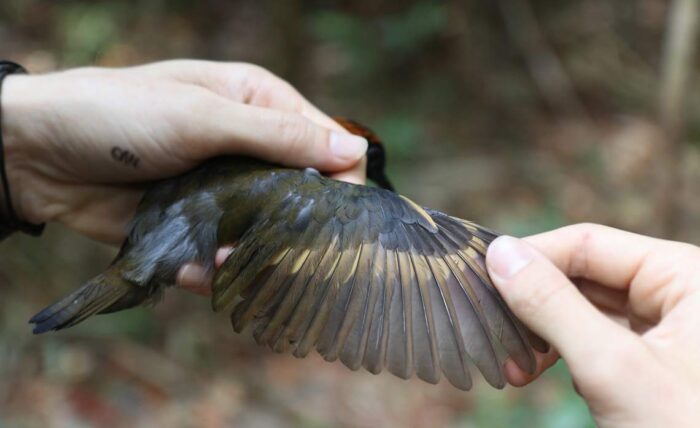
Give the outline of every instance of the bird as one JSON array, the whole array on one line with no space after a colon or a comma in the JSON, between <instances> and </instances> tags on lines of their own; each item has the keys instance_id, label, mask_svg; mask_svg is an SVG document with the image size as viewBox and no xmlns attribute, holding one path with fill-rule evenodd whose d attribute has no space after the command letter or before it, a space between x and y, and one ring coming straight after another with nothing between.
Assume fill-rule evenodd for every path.
<instances>
[{"instance_id":1,"label":"bird","mask_svg":"<svg viewBox=\"0 0 700 428\"><path fill-rule=\"evenodd\" d=\"M175 283L177 271L184 263L198 262L213 274L211 305L214 311L229 313L233 330L238 333L251 326L255 340L275 351L305 358L314 349L328 361L338 360L354 371L362 367L375 375L385 370L405 380L413 376L435 385L443 376L458 389L469 390L474 382L469 366L473 363L490 385L502 389L506 383L503 365L508 356L527 374L536 370L535 352L547 352L548 344L529 330L510 311L489 277L485 263L486 248L499 235L483 226L420 205L395 192L385 173L385 152L380 140L370 129L354 121L336 118L348 131L368 139L367 176L377 187L334 181L311 168L290 169L248 157L224 156L207 160L187 173L153 183L141 199L119 252L106 270L30 319L35 334L68 328L96 315L157 303L164 290ZM213 263L218 247L235 244L232 251L217 270Z\"/></svg>"}]
</instances>

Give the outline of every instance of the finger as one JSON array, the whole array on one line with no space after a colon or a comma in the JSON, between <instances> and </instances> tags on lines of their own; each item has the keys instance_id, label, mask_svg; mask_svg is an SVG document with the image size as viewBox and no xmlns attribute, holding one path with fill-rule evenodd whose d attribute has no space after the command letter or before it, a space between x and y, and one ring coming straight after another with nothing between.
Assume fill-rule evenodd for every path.
<instances>
[{"instance_id":1,"label":"finger","mask_svg":"<svg viewBox=\"0 0 700 428\"><path fill-rule=\"evenodd\" d=\"M540 251L569 277L582 277L610 287L619 288L627 288L639 270L646 257L661 243L666 241L635 234L604 226L589 224L579 224L524 238L527 242Z\"/></svg>"},{"instance_id":2,"label":"finger","mask_svg":"<svg viewBox=\"0 0 700 428\"><path fill-rule=\"evenodd\" d=\"M498 238L489 246L487 254L487 266L495 285L514 314L540 336L554 346L573 368L585 366L599 352L624 338L628 338L632 333L617 325L602 314L586 299L559 269L527 243L512 237L504 236Z\"/></svg>"},{"instance_id":3,"label":"finger","mask_svg":"<svg viewBox=\"0 0 700 428\"><path fill-rule=\"evenodd\" d=\"M219 248L216 254L215 259L215 265L216 269L219 269L223 264L231 253L233 252L234 248L233 246L228 246L220 248Z\"/></svg>"},{"instance_id":4,"label":"finger","mask_svg":"<svg viewBox=\"0 0 700 428\"><path fill-rule=\"evenodd\" d=\"M682 351L687 358L691 358L697 360L700 355L700 310L700 292L696 291L677 303L676 308L665 317L662 322L657 325L651 326L647 325L642 327L646 331L644 336L658 343L663 343L663 346L668 347L673 343L677 349Z\"/></svg>"},{"instance_id":5,"label":"finger","mask_svg":"<svg viewBox=\"0 0 700 428\"><path fill-rule=\"evenodd\" d=\"M510 358L504 363L504 372L507 379L510 384L517 387L524 386L536 379L545 371L557 362L559 358L558 352L551 348L550 351L546 353L535 352L536 366L534 373L528 373L524 371Z\"/></svg>"},{"instance_id":6,"label":"finger","mask_svg":"<svg viewBox=\"0 0 700 428\"><path fill-rule=\"evenodd\" d=\"M290 84L264 69L253 66L252 72L253 76L246 79L247 88L242 90L250 92L245 101L251 105L286 111L299 114L322 127L342 133L350 133L347 129L323 112L310 102ZM330 175L334 179L356 184L366 184L366 156L364 156L349 169Z\"/></svg>"},{"instance_id":7,"label":"finger","mask_svg":"<svg viewBox=\"0 0 700 428\"><path fill-rule=\"evenodd\" d=\"M700 250L692 245L652 238L598 225L583 224L563 228L525 239L539 249L570 277L582 277L612 288L622 289L628 292L630 313L644 323L655 324L675 307L677 303L694 290L688 281L677 281L689 274L700 258ZM670 287L674 283L681 287Z\"/></svg>"},{"instance_id":8,"label":"finger","mask_svg":"<svg viewBox=\"0 0 700 428\"><path fill-rule=\"evenodd\" d=\"M341 125L320 110L299 93L292 85L263 68L252 64L240 63L221 63L193 60L171 60L139 67L135 69L160 77L169 77L186 84L197 85L231 101L300 115L320 127L344 134L349 133ZM363 162L348 162L343 159L338 165L332 164L325 169L323 162L316 167L325 171L339 171L332 178L357 184L365 184L366 167ZM316 166L314 165L298 165L292 162L291 166Z\"/></svg>"},{"instance_id":9,"label":"finger","mask_svg":"<svg viewBox=\"0 0 700 428\"><path fill-rule=\"evenodd\" d=\"M239 104L213 97L205 97L200 106L189 110L188 115L196 114L196 118L191 118L193 125L183 124L186 141L199 141L198 145L191 145L184 150L194 150L191 156L199 160L223 154L249 155L275 163L296 167L312 167L321 171L332 172L343 171L353 167L365 156L368 144L366 139L341 131L334 131L318 125L299 114Z\"/></svg>"},{"instance_id":10,"label":"finger","mask_svg":"<svg viewBox=\"0 0 700 428\"><path fill-rule=\"evenodd\" d=\"M638 331L631 327L631 315L628 310L628 292L621 290L613 289L585 279L576 279L574 282L582 295L588 299L602 314L617 324L629 330Z\"/></svg>"},{"instance_id":11,"label":"finger","mask_svg":"<svg viewBox=\"0 0 700 428\"><path fill-rule=\"evenodd\" d=\"M625 290L614 289L586 279L580 279L574 281L582 295L583 295L597 307L612 312L623 315L626 311L628 303L628 294Z\"/></svg>"},{"instance_id":12,"label":"finger","mask_svg":"<svg viewBox=\"0 0 700 428\"><path fill-rule=\"evenodd\" d=\"M173 78L183 83L198 85L230 100L251 105L301 114L319 125L332 130L344 131L344 128L316 107L287 82L264 68L253 64L238 62L218 62L195 60L171 60L143 66L139 68L153 74Z\"/></svg>"},{"instance_id":13,"label":"finger","mask_svg":"<svg viewBox=\"0 0 700 428\"><path fill-rule=\"evenodd\" d=\"M176 286L187 291L197 294L205 296L211 295L211 287L212 275L205 270L202 266L194 263L188 263L181 267L176 277Z\"/></svg>"},{"instance_id":14,"label":"finger","mask_svg":"<svg viewBox=\"0 0 700 428\"><path fill-rule=\"evenodd\" d=\"M366 184L366 168L367 160L364 156L354 167L349 170L329 175L330 177L337 180L355 184Z\"/></svg>"},{"instance_id":15,"label":"finger","mask_svg":"<svg viewBox=\"0 0 700 428\"><path fill-rule=\"evenodd\" d=\"M205 269L201 265L194 263L188 263L181 267L176 277L176 286L190 292L206 296L211 295L211 288L212 274ZM226 246L218 249L215 258L215 265L217 269L225 262L226 258L230 255L234 248L233 246Z\"/></svg>"}]
</instances>

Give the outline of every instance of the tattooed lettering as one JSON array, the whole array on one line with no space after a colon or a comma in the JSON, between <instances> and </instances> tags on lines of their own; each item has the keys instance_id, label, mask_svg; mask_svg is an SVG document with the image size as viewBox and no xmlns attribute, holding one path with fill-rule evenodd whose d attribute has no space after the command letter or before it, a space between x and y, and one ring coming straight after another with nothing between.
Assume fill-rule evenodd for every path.
<instances>
[{"instance_id":1,"label":"tattooed lettering","mask_svg":"<svg viewBox=\"0 0 700 428\"><path fill-rule=\"evenodd\" d=\"M139 167L140 158L129 150L125 149L116 146L111 148L111 155L113 159L124 164L135 168Z\"/></svg>"}]
</instances>

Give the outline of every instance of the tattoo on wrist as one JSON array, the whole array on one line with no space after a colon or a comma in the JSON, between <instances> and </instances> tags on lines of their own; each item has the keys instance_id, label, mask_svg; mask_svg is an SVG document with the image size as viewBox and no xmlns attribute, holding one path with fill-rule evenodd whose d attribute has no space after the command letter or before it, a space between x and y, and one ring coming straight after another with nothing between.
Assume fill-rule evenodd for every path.
<instances>
[{"instance_id":1,"label":"tattoo on wrist","mask_svg":"<svg viewBox=\"0 0 700 428\"><path fill-rule=\"evenodd\" d=\"M110 152L113 159L128 166L135 168L139 168L140 159L137 155L130 151L126 149L121 148L117 146L112 147Z\"/></svg>"}]
</instances>

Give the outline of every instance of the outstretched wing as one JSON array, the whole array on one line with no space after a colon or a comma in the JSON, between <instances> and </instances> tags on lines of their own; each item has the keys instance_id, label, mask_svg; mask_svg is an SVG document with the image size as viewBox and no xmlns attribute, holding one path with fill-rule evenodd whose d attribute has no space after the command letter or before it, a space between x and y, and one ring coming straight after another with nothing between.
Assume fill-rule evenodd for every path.
<instances>
[{"instance_id":1,"label":"outstretched wing","mask_svg":"<svg viewBox=\"0 0 700 428\"><path fill-rule=\"evenodd\" d=\"M429 383L438 383L442 372L454 386L464 390L471 388L472 381L467 365L470 359L493 387L505 386L502 364L507 354L525 371L533 372L536 366L532 348L544 350L547 345L526 330L507 308L488 277L484 262L486 247L497 235L473 223L420 207L406 198L385 190L336 182L309 172L300 173L287 197L262 209L214 279L212 304L216 311L233 306L231 321L237 333L253 323L255 340L279 352L291 351L296 357L304 357L314 348L329 361L339 359L353 371L362 366L374 374L386 369L399 377L408 378L415 374Z\"/></svg>"}]
</instances>

